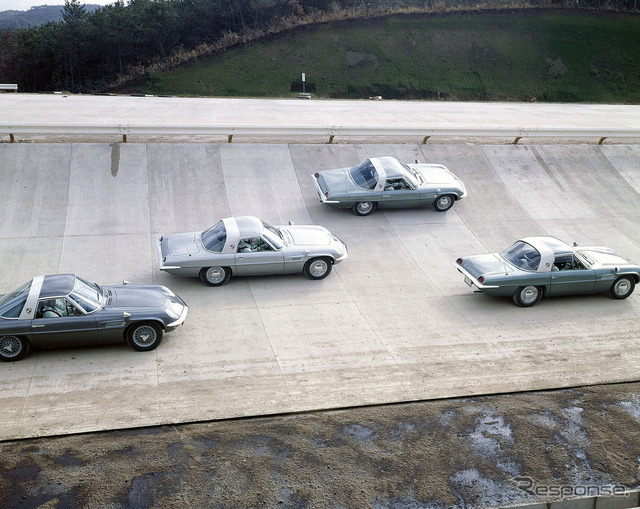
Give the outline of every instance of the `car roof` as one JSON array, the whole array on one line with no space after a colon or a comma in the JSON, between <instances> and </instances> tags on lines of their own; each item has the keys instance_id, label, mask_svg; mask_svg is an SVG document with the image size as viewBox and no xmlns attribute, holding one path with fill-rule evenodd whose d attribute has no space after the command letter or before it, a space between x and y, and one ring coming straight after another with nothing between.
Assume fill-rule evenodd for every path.
<instances>
[{"instance_id":1,"label":"car roof","mask_svg":"<svg viewBox=\"0 0 640 509\"><path fill-rule=\"evenodd\" d=\"M399 178L404 176L405 172L404 166L395 158L393 157L384 156L386 157L370 158L375 167L377 165L373 162L376 161L380 164L379 165L383 167L386 174L386 178Z\"/></svg>"},{"instance_id":2,"label":"car roof","mask_svg":"<svg viewBox=\"0 0 640 509\"><path fill-rule=\"evenodd\" d=\"M241 216L233 218L235 221L238 228L239 237L250 237L261 236L264 231L264 225L261 219L253 216Z\"/></svg>"},{"instance_id":3,"label":"car roof","mask_svg":"<svg viewBox=\"0 0 640 509\"><path fill-rule=\"evenodd\" d=\"M532 237L522 240L531 244L536 248L535 244L540 243L544 244L548 248L553 252L554 256L569 255L573 253L574 249L569 245L563 241L554 237L550 236L540 236L536 237Z\"/></svg>"},{"instance_id":4,"label":"car roof","mask_svg":"<svg viewBox=\"0 0 640 509\"><path fill-rule=\"evenodd\" d=\"M75 285L75 274L57 274L55 275L50 275L44 276L44 278L40 292L40 298L47 298L65 296L71 293Z\"/></svg>"}]
</instances>

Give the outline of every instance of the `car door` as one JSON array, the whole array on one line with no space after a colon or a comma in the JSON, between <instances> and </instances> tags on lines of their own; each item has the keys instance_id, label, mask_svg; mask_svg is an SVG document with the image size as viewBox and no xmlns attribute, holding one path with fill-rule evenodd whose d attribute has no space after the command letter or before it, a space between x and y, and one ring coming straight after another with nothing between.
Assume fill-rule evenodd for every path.
<instances>
[{"instance_id":1,"label":"car door","mask_svg":"<svg viewBox=\"0 0 640 509\"><path fill-rule=\"evenodd\" d=\"M551 275L549 295L585 294L593 293L595 289L595 282L596 278L595 271L588 269L574 256L567 257L569 258L556 259ZM559 267L562 270L554 270Z\"/></svg>"},{"instance_id":2,"label":"car door","mask_svg":"<svg viewBox=\"0 0 640 509\"><path fill-rule=\"evenodd\" d=\"M96 321L92 314L86 315L64 297L55 299L43 299L38 302L35 316L31 323L33 345L37 347L47 347L76 346L97 343Z\"/></svg>"},{"instance_id":3,"label":"car door","mask_svg":"<svg viewBox=\"0 0 640 509\"><path fill-rule=\"evenodd\" d=\"M419 193L415 190L403 179L399 178L400 179L387 179L385 189L382 194L383 206L386 208L419 206Z\"/></svg>"},{"instance_id":4,"label":"car door","mask_svg":"<svg viewBox=\"0 0 640 509\"><path fill-rule=\"evenodd\" d=\"M261 237L244 238L239 241L235 258L235 273L238 275L259 275L280 274L284 272L284 256L281 250L276 250L267 242Z\"/></svg>"}]
</instances>

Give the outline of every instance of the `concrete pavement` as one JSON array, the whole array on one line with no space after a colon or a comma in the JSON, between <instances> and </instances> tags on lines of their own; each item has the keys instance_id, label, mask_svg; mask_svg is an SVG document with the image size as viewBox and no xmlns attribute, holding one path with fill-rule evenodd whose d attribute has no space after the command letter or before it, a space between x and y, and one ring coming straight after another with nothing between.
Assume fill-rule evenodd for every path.
<instances>
[{"instance_id":1,"label":"concrete pavement","mask_svg":"<svg viewBox=\"0 0 640 509\"><path fill-rule=\"evenodd\" d=\"M640 105L559 104L539 103L489 103L422 101L405 101L262 99L245 99L108 96L87 96L60 94L0 94L0 121L4 123L68 123L72 124L206 126L210 125L229 126L247 125L256 126L300 125L342 127L381 126L416 126L432 128L538 128L565 128L640 129ZM239 135L234 141L243 140Z\"/></svg>"},{"instance_id":2,"label":"concrete pavement","mask_svg":"<svg viewBox=\"0 0 640 509\"><path fill-rule=\"evenodd\" d=\"M519 237L546 233L583 244L604 244L634 260L640 260L640 147L636 145L595 146L591 145L306 145L42 143L0 145L0 176L4 190L0 210L0 294L39 274L72 271L103 284L129 282L166 284L187 301L191 310L185 326L166 336L160 348L150 353L133 352L127 345L34 352L21 362L0 365L0 439L5 439L392 402L638 380L640 372L640 291L624 301L614 301L603 295L549 299L530 309L517 308L511 301L472 294L450 262L459 256L503 249ZM311 281L302 276L234 278L226 287L208 288L195 279L177 278L158 272L154 242L162 234L206 228L223 216L253 214L273 223L310 222L326 226L348 243L350 255L325 281ZM418 160L444 163L464 180L470 195L443 215L427 209L378 212L365 219L321 205L309 176L314 171L354 164L373 155L393 155L404 161Z\"/></svg>"}]
</instances>

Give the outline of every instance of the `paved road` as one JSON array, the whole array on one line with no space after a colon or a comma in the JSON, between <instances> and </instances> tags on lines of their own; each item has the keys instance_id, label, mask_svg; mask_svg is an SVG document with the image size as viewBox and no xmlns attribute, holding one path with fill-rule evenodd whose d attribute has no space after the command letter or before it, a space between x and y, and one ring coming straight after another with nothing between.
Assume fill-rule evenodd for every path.
<instances>
[{"instance_id":1,"label":"paved road","mask_svg":"<svg viewBox=\"0 0 640 509\"><path fill-rule=\"evenodd\" d=\"M640 365L640 294L619 303L601 295L548 300L531 309L519 309L511 302L472 294L450 264L457 256L503 249L519 236L549 234L584 244L604 243L633 260L640 260L640 166L640 147L636 145L345 145L139 144L0 144L0 177L6 190L0 208L0 289L8 290L39 273L74 271L99 282L164 283L184 297L191 307L186 325L168 336L158 350L141 355L124 346L35 352L19 363L0 365L0 439L4 439L395 402L638 380ZM223 216L253 213L273 223L317 223L328 227L348 243L351 256L325 280L316 283L299 276L236 279L221 289L206 288L198 280L173 278L156 270L154 239L162 234L205 228ZM465 181L470 195L444 215L428 210L379 212L365 219L321 205L308 175L313 171L349 165L373 155L393 155L408 162L417 159L445 163Z\"/></svg>"},{"instance_id":2,"label":"paved road","mask_svg":"<svg viewBox=\"0 0 640 509\"><path fill-rule=\"evenodd\" d=\"M421 126L434 129L443 128L565 128L640 129L640 105L556 104L534 103L485 103L405 101L262 99L179 98L165 97L92 96L21 94L0 94L0 123L57 123L108 125L239 126L263 126L294 125L332 127L393 126ZM111 140L102 136L97 141L119 141L119 137L113 135ZM243 136L236 136L233 141L243 141ZM421 139L407 141L420 143ZM128 141L136 141L133 135Z\"/></svg>"}]
</instances>

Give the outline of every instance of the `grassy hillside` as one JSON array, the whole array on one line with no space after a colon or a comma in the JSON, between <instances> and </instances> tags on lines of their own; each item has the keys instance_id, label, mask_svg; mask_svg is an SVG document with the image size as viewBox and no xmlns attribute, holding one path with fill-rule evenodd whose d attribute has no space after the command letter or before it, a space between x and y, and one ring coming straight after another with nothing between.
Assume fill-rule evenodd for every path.
<instances>
[{"instance_id":1,"label":"grassy hillside","mask_svg":"<svg viewBox=\"0 0 640 509\"><path fill-rule=\"evenodd\" d=\"M514 10L434 15L403 15L343 22L302 28L242 47L235 47L223 53L171 71L153 74L140 90L152 94L277 97L295 94L292 85L305 71L307 79L307 90L317 96L358 98L381 95L385 98L473 100L508 100L583 101L609 103L640 103L640 16L587 11Z\"/></svg>"}]
</instances>

